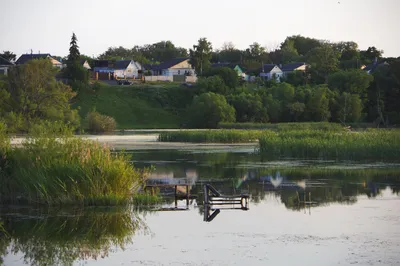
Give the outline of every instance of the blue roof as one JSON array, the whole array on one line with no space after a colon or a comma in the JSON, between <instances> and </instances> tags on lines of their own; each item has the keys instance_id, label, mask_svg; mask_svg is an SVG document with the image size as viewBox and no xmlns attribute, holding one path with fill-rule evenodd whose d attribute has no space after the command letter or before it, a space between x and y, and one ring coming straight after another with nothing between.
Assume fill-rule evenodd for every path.
<instances>
[{"instance_id":1,"label":"blue roof","mask_svg":"<svg viewBox=\"0 0 400 266\"><path fill-rule=\"evenodd\" d=\"M298 68L304 65L306 65L306 63L304 62L297 62L288 64L282 66L281 69L284 72L289 72L293 71Z\"/></svg>"}]
</instances>

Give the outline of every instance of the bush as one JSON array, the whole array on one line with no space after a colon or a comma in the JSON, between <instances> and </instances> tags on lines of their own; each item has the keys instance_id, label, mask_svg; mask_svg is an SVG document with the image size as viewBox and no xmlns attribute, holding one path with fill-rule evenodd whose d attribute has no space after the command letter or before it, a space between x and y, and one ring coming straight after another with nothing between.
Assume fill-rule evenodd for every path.
<instances>
[{"instance_id":1,"label":"bush","mask_svg":"<svg viewBox=\"0 0 400 266\"><path fill-rule=\"evenodd\" d=\"M115 119L109 116L103 115L97 112L90 112L87 117L88 123L88 130L92 133L102 133L111 132L115 130L117 125Z\"/></svg>"}]
</instances>

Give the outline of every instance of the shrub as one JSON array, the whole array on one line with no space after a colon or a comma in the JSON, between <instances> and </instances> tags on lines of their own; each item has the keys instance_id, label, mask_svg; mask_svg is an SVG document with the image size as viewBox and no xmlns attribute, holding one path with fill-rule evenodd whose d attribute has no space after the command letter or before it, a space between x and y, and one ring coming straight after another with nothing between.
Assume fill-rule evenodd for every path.
<instances>
[{"instance_id":1,"label":"shrub","mask_svg":"<svg viewBox=\"0 0 400 266\"><path fill-rule=\"evenodd\" d=\"M103 115L99 113L94 111L95 112L90 112L87 117L88 121L88 128L90 132L95 133L102 133L111 132L115 130L116 128L116 123L115 119L109 116Z\"/></svg>"}]
</instances>

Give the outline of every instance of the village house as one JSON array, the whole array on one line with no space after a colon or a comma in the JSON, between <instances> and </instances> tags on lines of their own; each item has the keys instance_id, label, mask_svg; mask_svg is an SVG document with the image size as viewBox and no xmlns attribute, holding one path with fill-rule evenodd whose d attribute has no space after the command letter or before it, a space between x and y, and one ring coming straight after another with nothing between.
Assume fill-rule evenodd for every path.
<instances>
[{"instance_id":1,"label":"village house","mask_svg":"<svg viewBox=\"0 0 400 266\"><path fill-rule=\"evenodd\" d=\"M24 64L31 60L38 59L49 59L53 65L54 66L61 69L62 67L63 69L63 64L59 61L53 57L49 54L24 54L20 56L16 62L16 65L19 65Z\"/></svg>"},{"instance_id":2,"label":"village house","mask_svg":"<svg viewBox=\"0 0 400 266\"><path fill-rule=\"evenodd\" d=\"M140 63L132 60L119 60L115 62L114 69L114 76L117 78L127 78L131 79L134 78L138 78L141 76L142 72L142 67Z\"/></svg>"},{"instance_id":3,"label":"village house","mask_svg":"<svg viewBox=\"0 0 400 266\"><path fill-rule=\"evenodd\" d=\"M0 57L0 75L7 75L9 68L13 66L14 64L6 59L2 57Z\"/></svg>"},{"instance_id":4,"label":"village house","mask_svg":"<svg viewBox=\"0 0 400 266\"><path fill-rule=\"evenodd\" d=\"M288 74L296 71L300 71L305 72L308 66L309 65L304 62L294 62L296 63L292 63L281 66L281 69L283 73L283 76L287 76Z\"/></svg>"},{"instance_id":5,"label":"village house","mask_svg":"<svg viewBox=\"0 0 400 266\"><path fill-rule=\"evenodd\" d=\"M159 65L152 65L150 68L151 71L153 76L180 76L178 75L187 76L195 76L195 72L193 67L192 66L189 61L191 59L187 58L175 58L162 63Z\"/></svg>"},{"instance_id":6,"label":"village house","mask_svg":"<svg viewBox=\"0 0 400 266\"><path fill-rule=\"evenodd\" d=\"M362 69L363 70L367 72L368 74L372 74L377 68L384 66L388 66L390 64L385 61L378 62L377 57L373 62L373 63L366 66L363 66Z\"/></svg>"},{"instance_id":7,"label":"village house","mask_svg":"<svg viewBox=\"0 0 400 266\"><path fill-rule=\"evenodd\" d=\"M258 75L262 78L266 80L270 80L270 79L274 78L279 82L281 77L283 76L283 72L277 65L273 64L265 64L262 66L261 73Z\"/></svg>"}]
</instances>

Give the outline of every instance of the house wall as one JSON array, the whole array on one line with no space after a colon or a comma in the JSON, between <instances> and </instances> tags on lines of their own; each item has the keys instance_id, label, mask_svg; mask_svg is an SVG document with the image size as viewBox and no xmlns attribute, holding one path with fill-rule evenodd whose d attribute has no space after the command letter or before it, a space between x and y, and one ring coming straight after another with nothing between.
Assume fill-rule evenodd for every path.
<instances>
[{"instance_id":1,"label":"house wall","mask_svg":"<svg viewBox=\"0 0 400 266\"><path fill-rule=\"evenodd\" d=\"M0 66L0 75L7 75L8 71L8 66Z\"/></svg>"},{"instance_id":2,"label":"house wall","mask_svg":"<svg viewBox=\"0 0 400 266\"><path fill-rule=\"evenodd\" d=\"M171 81L172 83L173 79L173 76L145 76L145 81L155 82L158 81Z\"/></svg>"},{"instance_id":3,"label":"house wall","mask_svg":"<svg viewBox=\"0 0 400 266\"><path fill-rule=\"evenodd\" d=\"M264 78L269 80L270 79L275 75L277 81L279 82L281 77L283 76L283 74L282 70L278 67L274 67L270 72L266 73L260 73L260 77Z\"/></svg>"},{"instance_id":4,"label":"house wall","mask_svg":"<svg viewBox=\"0 0 400 266\"><path fill-rule=\"evenodd\" d=\"M83 67L89 70L91 69L91 68L88 62L86 61L83 65Z\"/></svg>"},{"instance_id":5,"label":"house wall","mask_svg":"<svg viewBox=\"0 0 400 266\"><path fill-rule=\"evenodd\" d=\"M133 64L133 62L131 62L126 69L119 69L114 71L116 77L121 78L138 78L139 76L138 69L137 65Z\"/></svg>"},{"instance_id":6,"label":"house wall","mask_svg":"<svg viewBox=\"0 0 400 266\"><path fill-rule=\"evenodd\" d=\"M171 69L164 70L162 71L162 75L169 76L180 75L184 75L186 71L187 72L190 72L192 75L193 76L195 75L195 71L191 68L169 68Z\"/></svg>"}]
</instances>

